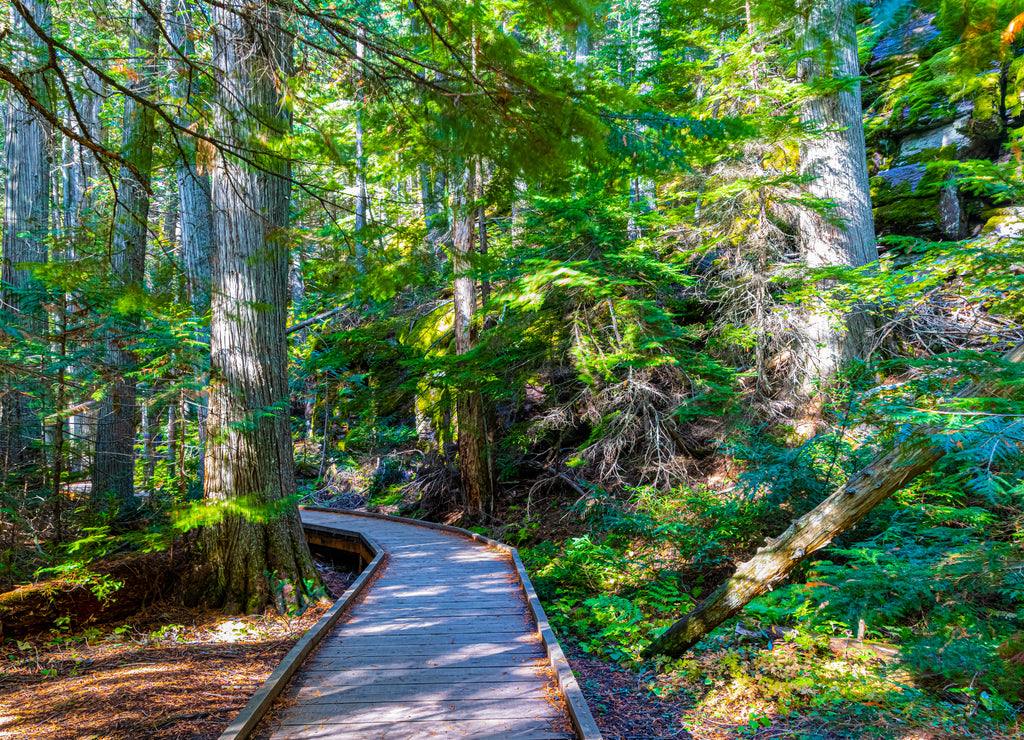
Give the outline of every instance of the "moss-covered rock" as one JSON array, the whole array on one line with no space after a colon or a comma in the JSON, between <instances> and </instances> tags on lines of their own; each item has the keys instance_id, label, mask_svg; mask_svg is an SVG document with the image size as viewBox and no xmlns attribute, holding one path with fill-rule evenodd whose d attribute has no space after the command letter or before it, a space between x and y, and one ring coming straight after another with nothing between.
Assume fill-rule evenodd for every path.
<instances>
[{"instance_id":1,"label":"moss-covered rock","mask_svg":"<svg viewBox=\"0 0 1024 740\"><path fill-rule=\"evenodd\" d=\"M1004 238L1010 238L1024 236L1024 207L1004 207L987 210L981 214L985 222L982 231L983 235Z\"/></svg>"},{"instance_id":2,"label":"moss-covered rock","mask_svg":"<svg viewBox=\"0 0 1024 740\"><path fill-rule=\"evenodd\" d=\"M942 238L942 218L939 207L938 199L930 197L926 198L903 197L882 205L876 206L873 210L876 232L878 236L901 235L932 239Z\"/></svg>"}]
</instances>

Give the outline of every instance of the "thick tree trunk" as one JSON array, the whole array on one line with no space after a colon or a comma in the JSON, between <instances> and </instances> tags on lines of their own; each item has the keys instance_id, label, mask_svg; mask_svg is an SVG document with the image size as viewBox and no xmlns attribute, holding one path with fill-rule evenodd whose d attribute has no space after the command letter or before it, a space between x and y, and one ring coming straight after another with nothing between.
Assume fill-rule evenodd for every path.
<instances>
[{"instance_id":1,"label":"thick tree trunk","mask_svg":"<svg viewBox=\"0 0 1024 740\"><path fill-rule=\"evenodd\" d=\"M296 492L292 442L288 414L287 333L289 253L287 230L291 174L289 162L278 154L277 144L291 129L283 101L292 49L283 28L283 12L263 1L236 11L220 4L213 8L214 64L219 71L221 88L215 122L219 139L246 153L247 163L226 151L219 154L213 176L213 233L210 408L207 422L204 497L208 507L220 509L217 520L203 530L205 571L196 586L198 598L231 611L258 612L271 603L280 611L306 605L311 588L320 584L291 498Z\"/></svg>"},{"instance_id":2,"label":"thick tree trunk","mask_svg":"<svg viewBox=\"0 0 1024 740\"><path fill-rule=\"evenodd\" d=\"M944 447L936 442L942 435L936 430L928 428L919 430L894 450L877 458L850 478L847 483L807 514L797 520L777 538L770 540L753 558L739 566L734 575L686 616L669 627L644 653L648 656L663 654L678 656L685 652L721 623L741 610L745 605L783 579L806 557L828 545L834 537L852 527L884 500L930 468L946 454ZM995 390L991 387L973 387L961 394L966 397L991 396ZM1024 345L1020 345L1004 356L1005 362L1024 362Z\"/></svg>"},{"instance_id":3,"label":"thick tree trunk","mask_svg":"<svg viewBox=\"0 0 1024 740\"><path fill-rule=\"evenodd\" d=\"M462 356L474 348L477 339L476 310L476 280L472 275L476 209L472 206L475 190L474 163L460 164L453 179L452 206L454 225L452 255L454 277L454 329L456 353ZM470 518L478 517L484 509L491 507L493 486L488 461L486 421L481 393L473 388L459 388L456 407L460 473L467 514Z\"/></svg>"},{"instance_id":4,"label":"thick tree trunk","mask_svg":"<svg viewBox=\"0 0 1024 740\"><path fill-rule=\"evenodd\" d=\"M0 295L0 308L10 316L8 322L31 335L39 335L45 332L47 324L46 314L22 294L32 283L31 270L22 265L45 263L47 259L46 236L49 228L50 160L47 144L48 126L15 91L10 91L8 100L4 154L6 173L1 278L7 287ZM7 388L0 401L0 472L16 474L41 460L33 442L39 439L42 431L35 413L30 407L26 384L15 378L13 387ZM45 57L45 44L33 32L18 9L11 6L11 31L17 35L20 48L12 62L15 69L26 70L38 69ZM31 14L36 23L47 29L50 24L50 10L47 0L22 0L22 10ZM38 100L47 100L45 79L39 73L27 73L28 82Z\"/></svg>"},{"instance_id":5,"label":"thick tree trunk","mask_svg":"<svg viewBox=\"0 0 1024 740\"><path fill-rule=\"evenodd\" d=\"M112 496L124 514L135 507L134 493L135 447L138 410L136 382L130 375L137 362L129 344L135 320L125 316L121 321L125 328L111 330L106 337L105 361L108 369L116 378L108 390L100 411L92 477L92 494L94 498ZM124 106L122 156L135 167L138 175L124 165L120 168L110 261L114 279L125 294L142 293L145 263L155 127L153 111L131 98L126 98ZM151 2L148 9L136 3L129 45L129 57L138 61L138 68L129 85L140 97L151 94L156 74L157 44L158 39L155 18L147 11L154 6Z\"/></svg>"},{"instance_id":6,"label":"thick tree trunk","mask_svg":"<svg viewBox=\"0 0 1024 740\"><path fill-rule=\"evenodd\" d=\"M834 203L835 209L827 215L806 209L801 213L799 229L803 253L810 268L838 265L858 267L878 259L870 197L859 82L852 82L845 91L814 97L807 102L802 113L803 122L819 130L801 146L801 175L813 178L807 188L813 196ZM848 0L805 0L802 4L803 50L811 55L800 63L800 77L808 85L827 77L854 79L860 74L852 3ZM847 319L845 329L821 310L811 307L799 317L800 328L796 355L801 375L798 390L803 396L812 395L814 381L832 378L845 358L865 356L866 336L872 322L865 309L856 309ZM821 58L824 47L831 49L832 59Z\"/></svg>"}]
</instances>

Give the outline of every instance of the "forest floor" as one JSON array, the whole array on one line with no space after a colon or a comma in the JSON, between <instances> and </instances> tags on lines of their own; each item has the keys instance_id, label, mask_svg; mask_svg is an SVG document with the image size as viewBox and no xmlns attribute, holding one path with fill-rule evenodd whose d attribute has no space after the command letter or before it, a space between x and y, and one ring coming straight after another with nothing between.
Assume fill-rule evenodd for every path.
<instances>
[{"instance_id":1,"label":"forest floor","mask_svg":"<svg viewBox=\"0 0 1024 740\"><path fill-rule=\"evenodd\" d=\"M650 673L641 673L589 657L568 642L564 646L585 697L605 740L849 740L853 738L874 738L897 737L901 740L955 740L977 736L959 734L936 729L911 728L896 722L884 712L878 711L873 714L833 712L827 717L820 713L810 714L793 713L786 717L770 710L764 703L738 695L728 702L708 704L679 697L664 699L656 695L665 679ZM1013 735L990 735L993 740L1009 740Z\"/></svg>"},{"instance_id":2,"label":"forest floor","mask_svg":"<svg viewBox=\"0 0 1024 740\"><path fill-rule=\"evenodd\" d=\"M298 616L267 615L228 618L216 611L186 608L169 601L147 607L125 623L89 627L74 634L55 630L49 634L5 643L0 658L0 739L35 740L136 739L217 738L296 641L322 616L331 603L317 603ZM331 596L338 599L355 576L320 567Z\"/></svg>"}]
</instances>

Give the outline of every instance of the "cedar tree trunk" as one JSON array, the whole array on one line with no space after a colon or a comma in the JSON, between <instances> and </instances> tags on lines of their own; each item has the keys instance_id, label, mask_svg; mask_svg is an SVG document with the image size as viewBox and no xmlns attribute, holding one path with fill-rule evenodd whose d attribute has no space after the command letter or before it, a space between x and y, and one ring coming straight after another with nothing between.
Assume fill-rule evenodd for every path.
<instances>
[{"instance_id":1,"label":"cedar tree trunk","mask_svg":"<svg viewBox=\"0 0 1024 740\"><path fill-rule=\"evenodd\" d=\"M129 375L137 363L130 347L130 329L138 322L129 315L120 319L127 327L110 329L106 338L105 365L116 378L107 391L99 415L92 479L92 494L94 501L104 496L112 496L123 513L135 508L134 490L135 444L138 409L136 381ZM141 300L144 274L155 129L153 111L127 96L124 103L122 157L135 168L135 172L125 166L120 167L110 263L115 283L125 294L134 294ZM138 68L127 84L138 96L150 95L156 74L157 30L155 17L137 2L134 9L129 46L129 59L137 60Z\"/></svg>"},{"instance_id":2,"label":"cedar tree trunk","mask_svg":"<svg viewBox=\"0 0 1024 740\"><path fill-rule=\"evenodd\" d=\"M291 122L283 101L291 59L291 44L283 28L284 12L266 1L239 8L213 6L213 56L221 87L215 121L218 137L232 148L219 154L212 178L213 232L210 399L205 460L204 500L218 515L202 532L205 568L198 597L232 612L257 613L272 603L279 611L304 606L319 582L293 500L296 490L290 425L286 327L288 296L289 250L287 229L291 173L289 161L278 153L281 140L289 134Z\"/></svg>"},{"instance_id":3,"label":"cedar tree trunk","mask_svg":"<svg viewBox=\"0 0 1024 740\"><path fill-rule=\"evenodd\" d=\"M476 211L472 202L475 191L474 164L459 164L453 183L452 192L454 226L452 252L454 279L454 327L456 354L464 355L473 349L477 341L476 310L476 279L471 275ZM471 518L479 517L485 506L490 507L493 488L488 459L486 421L481 392L473 388L459 388L457 399L457 425L459 466L467 516Z\"/></svg>"},{"instance_id":4,"label":"cedar tree trunk","mask_svg":"<svg viewBox=\"0 0 1024 740\"><path fill-rule=\"evenodd\" d=\"M813 137L801 144L801 175L813 178L807 188L810 194L835 205L828 215L805 208L801 214L799 228L802 250L809 267L842 266L860 267L878 259L869 187L859 81L849 83L843 91L815 96L805 104L801 121L815 129ZM800 79L809 85L828 77L854 79L860 75L852 2L848 0L802 0L802 47L809 55L799 65ZM813 395L813 382L833 377L845 357L865 357L866 337L872 321L863 307L846 317L846 329L836 325L822 308L811 306L801 313L797 351L800 395ZM821 51L829 47L828 57Z\"/></svg>"},{"instance_id":5,"label":"cedar tree trunk","mask_svg":"<svg viewBox=\"0 0 1024 740\"><path fill-rule=\"evenodd\" d=\"M0 308L7 316L3 322L31 335L44 334L47 326L46 314L21 293L32 284L32 272L23 265L45 263L47 259L46 238L49 226L50 157L47 145L48 126L18 93L11 90L8 97L4 151L4 162L6 171L1 278L7 288L0 292ZM0 465L5 473L17 473L40 461L40 456L33 449L33 440L39 439L41 431L35 412L31 409L24 382L15 377L12 387L6 388L0 400ZM47 0L22 0L19 8L12 6L10 10L11 32L17 36L14 43L18 50L11 61L12 68L22 74L32 94L40 101L47 101L46 84L41 73L30 71L39 69L46 56L45 44L32 30L21 13L29 14L43 29L50 26L50 10Z\"/></svg>"}]
</instances>

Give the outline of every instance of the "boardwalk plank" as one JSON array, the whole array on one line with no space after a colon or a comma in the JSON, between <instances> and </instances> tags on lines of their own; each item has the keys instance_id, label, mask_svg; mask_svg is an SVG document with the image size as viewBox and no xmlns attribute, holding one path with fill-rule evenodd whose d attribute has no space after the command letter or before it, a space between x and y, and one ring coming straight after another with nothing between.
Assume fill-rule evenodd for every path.
<instances>
[{"instance_id":1,"label":"boardwalk plank","mask_svg":"<svg viewBox=\"0 0 1024 740\"><path fill-rule=\"evenodd\" d=\"M393 684L387 687L386 695L391 702L431 702L485 698L500 699L545 698L549 693L549 686L547 682L535 680L510 683L487 682L451 684ZM307 678L298 680L292 695L300 701L314 698L321 703L338 703L371 701L380 699L382 692L378 685L337 686Z\"/></svg>"},{"instance_id":2,"label":"boardwalk plank","mask_svg":"<svg viewBox=\"0 0 1024 740\"><path fill-rule=\"evenodd\" d=\"M450 722L440 726L433 722L404 723L398 724L339 725L330 723L311 723L307 725L285 727L281 733L273 736L282 740L335 740L342 737L346 740L560 740L575 737L542 721L525 721L494 720Z\"/></svg>"},{"instance_id":3,"label":"boardwalk plank","mask_svg":"<svg viewBox=\"0 0 1024 740\"><path fill-rule=\"evenodd\" d=\"M451 655L410 655L404 654L391 656L383 655L354 655L350 653L340 653L328 652L318 654L307 661L311 667L342 663L351 670L369 669L380 670L396 670L400 669L421 670L444 668L472 669L479 668L511 668L521 666L534 666L539 668L546 665L546 656L487 655L481 656Z\"/></svg>"},{"instance_id":4,"label":"boardwalk plank","mask_svg":"<svg viewBox=\"0 0 1024 740\"><path fill-rule=\"evenodd\" d=\"M414 721L423 722L433 720L442 723L472 720L515 720L528 718L545 719L551 715L551 706L546 699L504 699L490 698L482 699L409 703L384 701L339 704L316 702L302 702L292 709L284 721L285 725L301 725L317 722L344 724L383 724Z\"/></svg>"},{"instance_id":5,"label":"boardwalk plank","mask_svg":"<svg viewBox=\"0 0 1024 740\"><path fill-rule=\"evenodd\" d=\"M333 659L342 659L346 656L430 656L475 657L499 655L521 657L537 657L546 658L546 653L540 644L506 644L484 643L454 644L450 642L412 643L400 646L368 645L350 641L342 641L324 643L315 657L323 659L329 656Z\"/></svg>"}]
</instances>

